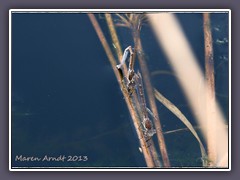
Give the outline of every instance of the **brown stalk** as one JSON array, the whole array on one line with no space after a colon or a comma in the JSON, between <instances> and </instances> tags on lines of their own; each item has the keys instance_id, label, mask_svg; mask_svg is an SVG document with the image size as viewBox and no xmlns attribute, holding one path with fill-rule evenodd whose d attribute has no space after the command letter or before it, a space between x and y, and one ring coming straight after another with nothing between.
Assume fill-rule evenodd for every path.
<instances>
[{"instance_id":1,"label":"brown stalk","mask_svg":"<svg viewBox=\"0 0 240 180\"><path fill-rule=\"evenodd\" d=\"M112 14L106 13L105 16L109 29L111 36L113 42L116 48L117 55L118 57L119 63L121 63L122 53L122 48L121 48L115 28L111 15ZM154 161L155 167L160 167L161 165L161 164L158 158L157 152L155 146L153 142L149 142L152 144L149 148L150 149L153 161ZM134 60L132 57L129 63L129 67L130 69L134 69ZM126 77L127 73L127 69L126 64L124 64L123 69L123 71ZM137 97L136 93L133 93L132 95L135 102L137 102ZM138 123L140 123L139 121L138 119ZM130 18L132 18L131 15Z\"/></svg>"},{"instance_id":2,"label":"brown stalk","mask_svg":"<svg viewBox=\"0 0 240 180\"><path fill-rule=\"evenodd\" d=\"M214 68L214 63L213 52L212 37L210 21L210 14L208 13L204 13L203 15L204 31L205 51L205 63L207 88L206 101L207 131L207 141L208 153L208 157L210 160L209 166L215 166L216 164L217 157L216 140L216 119L215 112L216 114L215 105L215 89Z\"/></svg>"},{"instance_id":3,"label":"brown stalk","mask_svg":"<svg viewBox=\"0 0 240 180\"><path fill-rule=\"evenodd\" d=\"M145 84L147 96L150 104L150 107L153 113L156 117L156 120L154 119L155 126L157 130L157 134L158 142L160 150L162 157L164 167L170 167L170 162L169 160L165 142L159 117L154 95L153 93L153 89L151 84L150 77L148 69L146 62L144 58L141 54L137 53L134 54L137 54L140 66L143 76L143 80ZM135 52L143 52L143 50L140 37L140 30L137 26L133 32L134 42ZM138 27L138 22L139 21L135 22Z\"/></svg>"},{"instance_id":4,"label":"brown stalk","mask_svg":"<svg viewBox=\"0 0 240 180\"><path fill-rule=\"evenodd\" d=\"M137 41L140 41L140 32L142 20L144 17L141 13L140 15L132 14L126 14L125 15L115 14L121 19L122 23L118 23L117 26L121 26L126 27L131 29L133 33L134 44L134 51L132 60L129 65L133 69L135 63L136 55L139 49L140 48L136 47L135 46L139 45ZM161 164L159 160L155 146L153 142L151 142L151 151L153 159L155 163L155 166L160 167L161 165ZM170 165L169 160L168 163L164 163L165 167L169 167ZM110 28L110 30L111 34L117 33L115 32L117 31L112 31L113 28ZM134 97L133 97L136 102L137 100L136 94L133 94ZM108 15L107 18L107 22L111 21L110 20ZM110 22L110 26L112 26L114 24ZM157 129L161 129L162 128L158 128L158 124L156 127ZM115 38L113 35L113 42ZM164 157L166 157L165 154ZM162 159L165 160L165 158ZM118 44L117 42L116 44ZM157 112L156 110L155 112ZM117 49L117 46L116 47ZM144 72L143 73L144 75Z\"/></svg>"},{"instance_id":5,"label":"brown stalk","mask_svg":"<svg viewBox=\"0 0 240 180\"><path fill-rule=\"evenodd\" d=\"M159 147L161 152L162 156L163 163L165 167L170 167L170 164L166 148L164 137L162 133L162 130L158 113L155 100L153 93L153 89L151 85L149 72L143 56L137 52L143 52L140 36L141 25L143 20L146 16L142 14L126 14L124 15L128 18L127 19L122 15L117 14L117 15L122 21L121 26L129 27L132 31L134 43L134 51L135 51L133 59L133 65L137 55L139 60L140 66L143 76L143 82L144 80L146 86L148 99L153 113L156 115L156 119L154 119L154 123L156 127L157 131L157 135Z\"/></svg>"},{"instance_id":6,"label":"brown stalk","mask_svg":"<svg viewBox=\"0 0 240 180\"><path fill-rule=\"evenodd\" d=\"M155 165L153 159L152 159L150 151L143 137L143 133L142 132L139 128L140 126L138 116L136 112L132 103L132 101L128 94L128 93L122 82L122 78L117 69L116 68L116 62L110 48L102 31L95 17L92 13L89 13L88 15L91 22L105 51L109 60L114 71L114 73L122 90L124 97L125 100L131 116L137 133L141 147L146 163L148 167L154 167Z\"/></svg>"}]
</instances>

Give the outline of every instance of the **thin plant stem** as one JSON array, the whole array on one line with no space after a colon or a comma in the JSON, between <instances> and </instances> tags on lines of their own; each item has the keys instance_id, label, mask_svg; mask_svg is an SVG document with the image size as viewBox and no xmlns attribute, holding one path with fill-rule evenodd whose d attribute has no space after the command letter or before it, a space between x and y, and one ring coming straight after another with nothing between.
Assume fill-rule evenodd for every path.
<instances>
[{"instance_id":1,"label":"thin plant stem","mask_svg":"<svg viewBox=\"0 0 240 180\"><path fill-rule=\"evenodd\" d=\"M210 162L209 166L215 166L216 164L217 157L217 153L216 147L217 149L216 142L216 119L215 112L216 114L215 105L215 89L214 68L214 63L213 52L212 37L210 21L210 14L208 13L204 13L203 16L204 32L205 52L205 66L206 72L205 72L207 87L206 101L207 129L207 138L208 156L209 160L210 158Z\"/></svg>"},{"instance_id":2,"label":"thin plant stem","mask_svg":"<svg viewBox=\"0 0 240 180\"><path fill-rule=\"evenodd\" d=\"M177 133L183 131L189 131L189 128L182 128L178 129L166 131L163 133L165 135L173 133ZM192 127L196 130L201 130L202 127L198 126L197 126ZM228 125L225 125L225 128L228 129Z\"/></svg>"},{"instance_id":3,"label":"thin plant stem","mask_svg":"<svg viewBox=\"0 0 240 180\"><path fill-rule=\"evenodd\" d=\"M118 58L119 62L120 63L121 63L122 55L122 49L116 32L114 24L112 18L111 14L106 13L105 16L107 23L111 36L113 42L116 48ZM160 167L161 165L161 163L158 157L157 151L153 142L150 143L152 144L150 148L151 150L152 158L155 164L155 167ZM132 57L131 56L129 64L129 68L132 69L134 68L134 58ZM125 64L123 66L123 71L126 76L127 74L127 68ZM137 97L136 93L133 93L132 95L135 102L137 102Z\"/></svg>"},{"instance_id":4,"label":"thin plant stem","mask_svg":"<svg viewBox=\"0 0 240 180\"><path fill-rule=\"evenodd\" d=\"M179 129L172 130L166 131L165 130L164 135L171 134L172 133L176 133L184 131L189 131L189 128L181 128ZM193 127L195 130L200 129L200 127L195 127L197 126Z\"/></svg>"},{"instance_id":5,"label":"thin plant stem","mask_svg":"<svg viewBox=\"0 0 240 180\"><path fill-rule=\"evenodd\" d=\"M153 160L155 164L155 167L162 167L162 165L161 161L160 161L158 156L159 156L157 152L156 148L152 139L150 139L150 144L152 145L148 148L150 148L150 151L152 155Z\"/></svg>"},{"instance_id":6,"label":"thin plant stem","mask_svg":"<svg viewBox=\"0 0 240 180\"><path fill-rule=\"evenodd\" d=\"M112 18L111 14L107 13L106 12L105 16L109 29L111 36L113 42L116 48L118 58L120 63L121 63L120 61L122 57L122 51L117 34L115 28ZM161 163L158 157L157 152L157 151L153 142L150 144L152 144L150 149L151 149L152 156L154 163L155 161L155 166L160 167L161 165ZM135 57L134 56L130 61L129 66L132 70L134 66L134 64ZM124 64L123 68L124 74L127 74L127 68L125 64ZM132 93L134 94L132 95L135 102L137 102L137 98L136 93ZM125 18L120 15L117 17L124 18L125 23L128 22ZM132 18L130 15L130 19ZM133 53L136 54L136 53L137 52Z\"/></svg>"},{"instance_id":7,"label":"thin plant stem","mask_svg":"<svg viewBox=\"0 0 240 180\"><path fill-rule=\"evenodd\" d=\"M114 25L111 15L112 14L106 13L105 12L105 17L107 22L111 37L114 45L115 45L116 49L117 56L120 63L122 56L122 49L117 35ZM127 73L127 68L126 71Z\"/></svg>"},{"instance_id":8,"label":"thin plant stem","mask_svg":"<svg viewBox=\"0 0 240 180\"><path fill-rule=\"evenodd\" d=\"M170 167L170 162L168 156L167 150L164 137L162 133L162 129L159 116L158 117L158 112L154 96L153 91L152 85L151 84L150 77L146 62L143 56L137 52L143 52L143 50L141 42L140 35L139 31L133 31L134 43L135 50L138 57L139 62L140 66L143 76L143 80L145 83L146 91L150 106L151 109L153 113L156 117L156 121L154 118L154 123L157 130L157 134L158 142L160 150L162 157L164 167Z\"/></svg>"},{"instance_id":9,"label":"thin plant stem","mask_svg":"<svg viewBox=\"0 0 240 180\"><path fill-rule=\"evenodd\" d=\"M133 121L139 140L141 147L146 163L148 167L155 167L155 165L150 153L150 151L146 143L144 137L143 139L143 134L139 127L141 127L140 126L137 113L136 112L132 103L132 101L128 94L128 92L124 90L124 89L122 81L121 76L116 68L116 62L110 48L102 31L94 15L95 14L89 13L88 15L91 22L105 51L112 67L114 71L114 73L117 79L119 84L123 91L122 91L128 108Z\"/></svg>"},{"instance_id":10,"label":"thin plant stem","mask_svg":"<svg viewBox=\"0 0 240 180\"><path fill-rule=\"evenodd\" d=\"M157 130L157 134L158 142L161 154L162 154L163 165L166 167L170 167L170 164L168 156L165 142L164 137L162 133L162 130L158 113L155 100L153 93L153 89L150 82L150 77L148 69L143 56L138 52L143 52L142 46L141 44L140 33L142 21L145 17L145 15L141 14L127 14L123 15L117 14L117 15L121 20L122 21L119 25L121 26L130 28L132 31L134 43L134 49L133 66L137 55L138 57L140 66L143 76L143 81L145 82L146 86L148 99L153 113L157 116L154 120L154 123ZM127 18L124 17L126 16Z\"/></svg>"},{"instance_id":11,"label":"thin plant stem","mask_svg":"<svg viewBox=\"0 0 240 180\"><path fill-rule=\"evenodd\" d=\"M127 14L123 15L117 14L117 16L121 19L122 23L120 23L120 26L131 28L134 42L134 50L133 57L131 63L131 67L133 67L135 63L136 55L137 57L138 52L143 52L141 46L140 33L142 21L143 20L145 16L141 14ZM159 133L161 133L161 129L160 122L158 117L158 115L156 116L158 119L154 121L154 125L155 123L156 128L159 132L157 132L158 142L162 156L164 166L166 167L170 167L170 165L163 136L159 135ZM156 149L154 143L152 149L153 158L156 163L155 165L158 166L160 165L157 154ZM143 66L147 67L146 64L140 63L141 69L144 77L146 76L145 73L149 71L148 70L146 71ZM156 102L155 101L152 91L152 96L149 96L149 93L148 86L146 86L147 90L148 98L150 97L149 101L154 102L152 101ZM152 108L155 114L158 114L156 106L156 103L154 107L154 103L150 103L151 110ZM142 56L140 57L143 63L143 61L144 61ZM147 76L149 77L149 72ZM151 82L150 85L151 87ZM159 139L160 136L160 141Z\"/></svg>"}]
</instances>

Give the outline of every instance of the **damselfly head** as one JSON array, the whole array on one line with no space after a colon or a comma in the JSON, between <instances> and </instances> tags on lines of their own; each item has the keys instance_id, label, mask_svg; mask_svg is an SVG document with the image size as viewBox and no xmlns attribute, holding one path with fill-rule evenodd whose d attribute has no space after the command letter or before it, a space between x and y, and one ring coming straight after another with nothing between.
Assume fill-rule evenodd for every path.
<instances>
[{"instance_id":1,"label":"damselfly head","mask_svg":"<svg viewBox=\"0 0 240 180\"><path fill-rule=\"evenodd\" d=\"M150 119L148 118L144 118L143 123L142 121L143 125L143 126L145 130L145 135L149 137L152 137L156 132L156 131L153 127L153 125Z\"/></svg>"},{"instance_id":2,"label":"damselfly head","mask_svg":"<svg viewBox=\"0 0 240 180\"><path fill-rule=\"evenodd\" d=\"M152 129L152 123L149 118L145 118L143 121L143 125L146 130L148 130Z\"/></svg>"}]
</instances>

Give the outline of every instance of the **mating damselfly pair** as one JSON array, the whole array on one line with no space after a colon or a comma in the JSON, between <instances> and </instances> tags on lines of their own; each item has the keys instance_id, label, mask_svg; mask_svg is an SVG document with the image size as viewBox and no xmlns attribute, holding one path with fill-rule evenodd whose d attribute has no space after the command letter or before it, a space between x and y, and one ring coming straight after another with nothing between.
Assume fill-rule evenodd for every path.
<instances>
[{"instance_id":1,"label":"mating damselfly pair","mask_svg":"<svg viewBox=\"0 0 240 180\"><path fill-rule=\"evenodd\" d=\"M127 77L123 77L122 81L123 81L127 90L129 96L133 96L134 101L134 105L138 113L141 125L141 130L142 130L146 140L148 141L156 132L156 131L153 126L153 124L151 120L148 115L150 114L153 118L155 118L153 114L150 109L147 108L144 92L142 77L140 72L135 73L134 68L134 62L133 57L134 53L132 48L133 47L129 46L124 50L124 53L120 64L116 66L119 71L123 76L122 69L122 68L128 58L128 56L130 56L129 60L129 64ZM134 97L135 93L136 95L134 99Z\"/></svg>"}]
</instances>

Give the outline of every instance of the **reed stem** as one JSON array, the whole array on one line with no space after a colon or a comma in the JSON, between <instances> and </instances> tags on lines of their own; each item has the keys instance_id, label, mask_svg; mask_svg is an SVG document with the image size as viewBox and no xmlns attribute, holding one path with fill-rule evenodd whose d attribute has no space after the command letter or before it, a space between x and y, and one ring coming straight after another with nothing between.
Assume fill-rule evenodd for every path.
<instances>
[{"instance_id":1,"label":"reed stem","mask_svg":"<svg viewBox=\"0 0 240 180\"><path fill-rule=\"evenodd\" d=\"M159 116L158 117L158 112L156 104L155 99L153 92L153 89L151 84L150 77L147 65L143 55L142 54L137 52L143 52L143 50L141 42L140 35L139 31L135 31L137 30L133 31L134 43L135 50L139 61L140 66L143 76L143 80L145 84L147 96L149 101L150 107L153 113L156 117L156 119L154 119L154 122L156 129L158 141L159 146L162 157L164 167L170 167L170 162L168 156L167 150L164 137L162 131L162 129Z\"/></svg>"},{"instance_id":2,"label":"reed stem","mask_svg":"<svg viewBox=\"0 0 240 180\"><path fill-rule=\"evenodd\" d=\"M213 52L212 37L210 21L210 14L208 13L204 13L203 15L204 31L205 52L205 68L206 72L205 72L207 87L206 102L206 106L207 112L206 110L207 126L207 141L208 153L208 157L210 160L209 166L215 166L216 164L217 157L216 132L216 118L215 113L216 115L215 104L215 89L214 68L214 63Z\"/></svg>"},{"instance_id":3,"label":"reed stem","mask_svg":"<svg viewBox=\"0 0 240 180\"><path fill-rule=\"evenodd\" d=\"M128 108L134 124L139 140L141 147L146 163L148 167L155 167L155 165L153 159L152 159L150 151L146 143L142 132L139 128L140 126L138 116L135 110L131 99L128 94L128 92L124 90L125 88L122 82L121 76L116 68L116 62L110 48L102 31L94 15L95 14L89 13L88 15L91 22L105 51L112 67L115 75L118 81L119 85L123 91L124 98Z\"/></svg>"}]
</instances>

